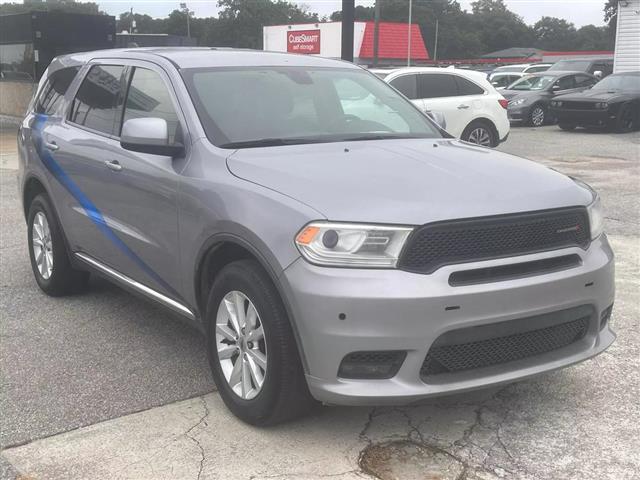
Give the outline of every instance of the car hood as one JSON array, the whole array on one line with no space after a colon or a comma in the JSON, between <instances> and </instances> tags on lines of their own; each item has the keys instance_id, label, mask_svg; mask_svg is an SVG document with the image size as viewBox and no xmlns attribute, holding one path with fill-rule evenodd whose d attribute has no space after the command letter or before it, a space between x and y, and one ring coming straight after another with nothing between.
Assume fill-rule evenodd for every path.
<instances>
[{"instance_id":1,"label":"car hood","mask_svg":"<svg viewBox=\"0 0 640 480\"><path fill-rule=\"evenodd\" d=\"M582 92L556 96L554 100L562 99L563 101L568 100L578 100L580 101L591 100L595 102L599 102L606 101L606 102L613 101L619 98L626 97L627 93L620 91L595 90L591 89Z\"/></svg>"},{"instance_id":2,"label":"car hood","mask_svg":"<svg viewBox=\"0 0 640 480\"><path fill-rule=\"evenodd\" d=\"M330 220L340 221L389 223L415 225L441 220L502 214L588 204L591 200L591 193L567 177L542 165L490 149L473 146L455 140L395 139L389 140L334 143L246 149L237 150L227 160L229 170L236 176L279 192L312 207Z\"/></svg>"},{"instance_id":3,"label":"car hood","mask_svg":"<svg viewBox=\"0 0 640 480\"><path fill-rule=\"evenodd\" d=\"M508 100L512 100L520 98L524 98L529 99L536 98L541 96L541 91L524 91L508 90L506 89L501 91L501 94Z\"/></svg>"}]
</instances>

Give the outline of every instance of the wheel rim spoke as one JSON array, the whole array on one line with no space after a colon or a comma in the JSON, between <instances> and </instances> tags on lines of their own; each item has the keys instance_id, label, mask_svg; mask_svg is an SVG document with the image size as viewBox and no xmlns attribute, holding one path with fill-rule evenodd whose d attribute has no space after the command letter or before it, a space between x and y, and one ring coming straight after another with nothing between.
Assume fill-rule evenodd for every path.
<instances>
[{"instance_id":1,"label":"wheel rim spoke","mask_svg":"<svg viewBox=\"0 0 640 480\"><path fill-rule=\"evenodd\" d=\"M31 242L33 255L37 269L41 277L45 279L50 278L53 270L53 254L51 236L48 222L44 213L40 211L34 217L32 225L32 240Z\"/></svg>"},{"instance_id":2,"label":"wheel rim spoke","mask_svg":"<svg viewBox=\"0 0 640 480\"><path fill-rule=\"evenodd\" d=\"M226 340L230 341L235 343L237 337L234 333L231 328L230 328L226 325L216 325L216 333L223 336Z\"/></svg>"},{"instance_id":3,"label":"wheel rim spoke","mask_svg":"<svg viewBox=\"0 0 640 480\"><path fill-rule=\"evenodd\" d=\"M266 371L267 362L267 358L261 352L254 350L250 350L249 349L248 354L256 363L261 368Z\"/></svg>"},{"instance_id":4,"label":"wheel rim spoke","mask_svg":"<svg viewBox=\"0 0 640 480\"><path fill-rule=\"evenodd\" d=\"M238 347L234 345L229 345L229 346L221 348L218 349L218 354L220 359L222 360L226 359L230 359L234 354L238 352Z\"/></svg>"},{"instance_id":5,"label":"wheel rim spoke","mask_svg":"<svg viewBox=\"0 0 640 480\"><path fill-rule=\"evenodd\" d=\"M263 326L260 326L255 329L250 331L247 336L247 340L250 341L257 341L263 338L264 336Z\"/></svg>"},{"instance_id":6,"label":"wheel rim spoke","mask_svg":"<svg viewBox=\"0 0 640 480\"><path fill-rule=\"evenodd\" d=\"M264 380L264 376L261 369L256 363L252 356L248 356L247 361L252 379L257 388L261 388Z\"/></svg>"},{"instance_id":7,"label":"wheel rim spoke","mask_svg":"<svg viewBox=\"0 0 640 480\"><path fill-rule=\"evenodd\" d=\"M238 360L238 363L241 363L242 367L242 394L243 398L248 398L249 395L252 389L251 382L251 378L250 369L247 360L243 356L242 361Z\"/></svg>"},{"instance_id":8,"label":"wheel rim spoke","mask_svg":"<svg viewBox=\"0 0 640 480\"><path fill-rule=\"evenodd\" d=\"M242 378L242 362L240 356L236 361L231 372L228 382L232 388L236 386L241 382Z\"/></svg>"},{"instance_id":9,"label":"wheel rim spoke","mask_svg":"<svg viewBox=\"0 0 640 480\"><path fill-rule=\"evenodd\" d=\"M241 326L238 321L238 318L236 310L235 303L225 297L224 301L226 309L228 313L231 326L235 331L238 335L241 331Z\"/></svg>"}]
</instances>

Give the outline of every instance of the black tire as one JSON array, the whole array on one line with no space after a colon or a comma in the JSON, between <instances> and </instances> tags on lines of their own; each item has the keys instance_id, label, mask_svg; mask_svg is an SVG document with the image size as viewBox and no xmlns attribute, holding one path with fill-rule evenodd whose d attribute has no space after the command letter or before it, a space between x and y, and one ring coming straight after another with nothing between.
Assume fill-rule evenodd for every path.
<instances>
[{"instance_id":1,"label":"black tire","mask_svg":"<svg viewBox=\"0 0 640 480\"><path fill-rule=\"evenodd\" d=\"M547 109L541 104L535 104L530 109L527 121L528 125L534 127L540 127L544 126L548 119L547 116Z\"/></svg>"},{"instance_id":2,"label":"black tire","mask_svg":"<svg viewBox=\"0 0 640 480\"><path fill-rule=\"evenodd\" d=\"M572 131L576 129L577 127L577 125L573 124L565 124L561 123L558 125L561 130L568 131Z\"/></svg>"},{"instance_id":3,"label":"black tire","mask_svg":"<svg viewBox=\"0 0 640 480\"><path fill-rule=\"evenodd\" d=\"M631 104L623 104L620 108L616 119L615 126L615 131L619 133L627 133L633 131L636 125L637 119L635 118L635 114Z\"/></svg>"},{"instance_id":4,"label":"black tire","mask_svg":"<svg viewBox=\"0 0 640 480\"><path fill-rule=\"evenodd\" d=\"M460 138L462 140L469 143L492 148L498 145L499 140L494 127L487 121L478 120L470 123L464 130ZM477 142L476 139L480 136L485 139L484 134L489 138L486 144Z\"/></svg>"},{"instance_id":5,"label":"black tire","mask_svg":"<svg viewBox=\"0 0 640 480\"><path fill-rule=\"evenodd\" d=\"M86 288L89 278L89 272L76 270L72 267L69 257L64 236L60 225L48 198L45 194L39 194L32 201L29 207L28 220L28 247L33 274L38 285L42 291L51 296L63 296L78 292ZM50 249L47 249L53 261L50 275L46 279L40 271L36 260L34 242L34 221L38 214L42 214L46 220L49 231Z\"/></svg>"},{"instance_id":6,"label":"black tire","mask_svg":"<svg viewBox=\"0 0 640 480\"><path fill-rule=\"evenodd\" d=\"M255 260L241 260L229 264L221 270L214 281L208 297L206 312L207 351L212 373L220 395L228 408L240 419L252 425L272 425L293 419L306 414L315 403L310 394L305 380L299 353L289 319L278 292L268 275ZM216 321L218 309L226 295L234 291L241 292L256 307L264 332L264 342L267 354L267 363L262 386L255 397L248 399L243 398L233 390L223 371L219 357L216 341Z\"/></svg>"}]
</instances>

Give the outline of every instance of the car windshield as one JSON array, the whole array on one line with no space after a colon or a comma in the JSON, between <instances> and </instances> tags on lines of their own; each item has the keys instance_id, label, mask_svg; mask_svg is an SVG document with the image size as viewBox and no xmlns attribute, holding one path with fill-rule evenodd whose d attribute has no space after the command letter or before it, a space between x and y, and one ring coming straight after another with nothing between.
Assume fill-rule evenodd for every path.
<instances>
[{"instance_id":1,"label":"car windshield","mask_svg":"<svg viewBox=\"0 0 640 480\"><path fill-rule=\"evenodd\" d=\"M406 138L442 138L440 131L426 116L384 82L364 70L350 68L284 67L220 67L181 70L208 138L214 144L223 148L242 148L355 140Z\"/></svg>"},{"instance_id":2,"label":"car windshield","mask_svg":"<svg viewBox=\"0 0 640 480\"><path fill-rule=\"evenodd\" d=\"M551 66L548 70L553 71L587 71L591 64L591 60L561 60Z\"/></svg>"},{"instance_id":3,"label":"car windshield","mask_svg":"<svg viewBox=\"0 0 640 480\"><path fill-rule=\"evenodd\" d=\"M592 90L640 90L640 75L610 75L600 81L592 87Z\"/></svg>"},{"instance_id":4,"label":"car windshield","mask_svg":"<svg viewBox=\"0 0 640 480\"><path fill-rule=\"evenodd\" d=\"M504 67L499 67L494 70L494 71L499 72L522 72L527 67L525 66L502 66Z\"/></svg>"},{"instance_id":5,"label":"car windshield","mask_svg":"<svg viewBox=\"0 0 640 480\"><path fill-rule=\"evenodd\" d=\"M508 87L509 90L532 91L542 90L546 88L555 80L555 76L527 76L529 77L524 77L518 80L509 86Z\"/></svg>"}]
</instances>

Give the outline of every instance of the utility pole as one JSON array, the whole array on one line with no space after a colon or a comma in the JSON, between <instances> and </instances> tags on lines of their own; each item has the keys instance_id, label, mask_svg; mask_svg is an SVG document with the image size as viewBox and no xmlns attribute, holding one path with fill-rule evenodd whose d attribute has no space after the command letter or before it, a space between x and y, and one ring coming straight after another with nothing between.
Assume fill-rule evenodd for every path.
<instances>
[{"instance_id":1,"label":"utility pole","mask_svg":"<svg viewBox=\"0 0 640 480\"><path fill-rule=\"evenodd\" d=\"M434 56L433 60L437 62L437 58L438 38L439 20L440 19L436 18L435 31L434 51Z\"/></svg>"},{"instance_id":2,"label":"utility pole","mask_svg":"<svg viewBox=\"0 0 640 480\"><path fill-rule=\"evenodd\" d=\"M342 60L353 62L354 58L353 54L354 48L354 31L355 9L355 0L342 0L342 13L341 32L342 36L341 55Z\"/></svg>"},{"instance_id":3,"label":"utility pole","mask_svg":"<svg viewBox=\"0 0 640 480\"><path fill-rule=\"evenodd\" d=\"M381 0L376 0L374 7L374 30L373 61L373 65L375 68L378 64L379 56L379 30L380 12L380 8Z\"/></svg>"},{"instance_id":4,"label":"utility pole","mask_svg":"<svg viewBox=\"0 0 640 480\"><path fill-rule=\"evenodd\" d=\"M407 58L407 66L410 66L411 62L411 50L412 28L412 5L413 1L409 0L409 4L408 35Z\"/></svg>"},{"instance_id":5,"label":"utility pole","mask_svg":"<svg viewBox=\"0 0 640 480\"><path fill-rule=\"evenodd\" d=\"M192 12L189 9L186 3L180 3L180 7L183 13L186 13L187 21L187 37L190 38L190 16Z\"/></svg>"},{"instance_id":6,"label":"utility pole","mask_svg":"<svg viewBox=\"0 0 640 480\"><path fill-rule=\"evenodd\" d=\"M130 23L129 34L132 34L135 26L135 22L133 14L133 8L132 6L130 10L130 15L131 21Z\"/></svg>"}]
</instances>

